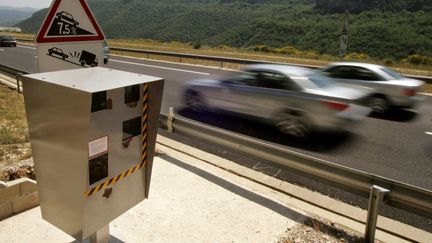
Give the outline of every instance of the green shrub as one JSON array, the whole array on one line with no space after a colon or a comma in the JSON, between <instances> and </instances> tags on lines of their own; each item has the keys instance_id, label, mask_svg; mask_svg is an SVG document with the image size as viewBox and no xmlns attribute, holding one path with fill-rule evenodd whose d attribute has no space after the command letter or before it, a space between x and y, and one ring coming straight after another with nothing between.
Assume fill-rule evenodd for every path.
<instances>
[{"instance_id":1,"label":"green shrub","mask_svg":"<svg viewBox=\"0 0 432 243\"><path fill-rule=\"evenodd\" d=\"M196 49L200 49L201 47L201 43L197 42L195 44L194 42L193 48Z\"/></svg>"},{"instance_id":2,"label":"green shrub","mask_svg":"<svg viewBox=\"0 0 432 243\"><path fill-rule=\"evenodd\" d=\"M345 60L365 60L369 59L369 56L367 54L354 52L349 54L344 57Z\"/></svg>"},{"instance_id":3,"label":"green shrub","mask_svg":"<svg viewBox=\"0 0 432 243\"><path fill-rule=\"evenodd\" d=\"M299 50L291 46L287 45L280 48L276 48L272 50L272 52L280 54L293 55L302 55L302 52Z\"/></svg>"},{"instance_id":4,"label":"green shrub","mask_svg":"<svg viewBox=\"0 0 432 243\"><path fill-rule=\"evenodd\" d=\"M404 59L402 59L402 63L403 62L409 63L414 65L427 64L432 64L432 58L427 56L425 56L418 54L413 54Z\"/></svg>"},{"instance_id":5,"label":"green shrub","mask_svg":"<svg viewBox=\"0 0 432 243\"><path fill-rule=\"evenodd\" d=\"M230 46L224 45L220 45L216 46L217 49L221 49L225 50L232 49Z\"/></svg>"},{"instance_id":6,"label":"green shrub","mask_svg":"<svg viewBox=\"0 0 432 243\"><path fill-rule=\"evenodd\" d=\"M394 60L390 58L387 58L383 59L383 61L386 66L390 66L394 64Z\"/></svg>"},{"instance_id":7,"label":"green shrub","mask_svg":"<svg viewBox=\"0 0 432 243\"><path fill-rule=\"evenodd\" d=\"M317 52L313 51L308 51L303 54L303 55L308 58L317 59L319 59L321 55Z\"/></svg>"},{"instance_id":8,"label":"green shrub","mask_svg":"<svg viewBox=\"0 0 432 243\"><path fill-rule=\"evenodd\" d=\"M252 50L257 51L263 52L267 53L272 51L272 48L267 46L268 45L255 45L257 46L253 46L252 49Z\"/></svg>"}]
</instances>

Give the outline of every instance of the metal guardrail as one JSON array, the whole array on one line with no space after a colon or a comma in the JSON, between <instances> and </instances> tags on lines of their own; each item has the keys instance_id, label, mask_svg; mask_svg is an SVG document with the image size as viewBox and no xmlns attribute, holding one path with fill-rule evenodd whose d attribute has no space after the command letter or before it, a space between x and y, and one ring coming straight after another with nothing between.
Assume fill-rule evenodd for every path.
<instances>
[{"instance_id":1,"label":"metal guardrail","mask_svg":"<svg viewBox=\"0 0 432 243\"><path fill-rule=\"evenodd\" d=\"M386 203L395 207L432 218L432 192L427 190L416 187L378 176L359 171L321 160L284 149L258 141L255 139L233 133L184 119L175 118L173 122L173 129L177 132L179 132L189 136L194 135L209 142L214 143L266 160L289 168L307 176L311 176L321 181L339 188L353 192L361 196L368 196L372 185L377 185L390 190L392 190ZM15 68L0 64L0 71L14 75L18 78L20 74L27 74L27 72ZM160 114L162 121L166 124L167 115Z\"/></svg>"},{"instance_id":2,"label":"metal guardrail","mask_svg":"<svg viewBox=\"0 0 432 243\"><path fill-rule=\"evenodd\" d=\"M123 52L128 52L144 54L155 55L159 55L179 58L179 62L182 62L180 58L185 58L201 60L210 61L220 62L220 67L222 68L224 67L224 63L228 63L243 64L243 65L263 63L268 64L286 64L288 63L276 62L262 61L258 60L244 59L224 57L217 56L203 55L190 54L184 53L169 52L159 51L147 50L127 48L110 47L110 50L118 51ZM319 68L319 66L309 65L291 64L289 65L293 65L312 68Z\"/></svg>"},{"instance_id":3,"label":"metal guardrail","mask_svg":"<svg viewBox=\"0 0 432 243\"><path fill-rule=\"evenodd\" d=\"M24 74L28 74L28 72L23 71L16 68L0 64L0 73L4 73L12 75L14 75L16 82L14 85L16 85L16 89L20 94L22 91L22 85L20 79L21 81L21 76Z\"/></svg>"},{"instance_id":4,"label":"metal guardrail","mask_svg":"<svg viewBox=\"0 0 432 243\"><path fill-rule=\"evenodd\" d=\"M321 66L311 65L298 64L278 62L274 62L259 60L255 60L235 58L222 57L218 56L202 55L191 54L183 53L169 52L149 50L138 49L128 48L110 47L111 50L115 51L136 53L148 55L158 55L163 56L174 57L178 58L179 62L182 63L182 59L186 58L200 60L220 62L220 67L223 68L225 63L229 63L240 64L244 65L261 63L262 64L286 64L317 69L322 67ZM432 84L432 77L425 76L411 75L404 75L405 77L421 80L427 83ZM18 41L27 42L33 42L33 39L17 39Z\"/></svg>"},{"instance_id":5,"label":"metal guardrail","mask_svg":"<svg viewBox=\"0 0 432 243\"><path fill-rule=\"evenodd\" d=\"M260 141L258 139L241 135L183 118L174 117L171 122L173 132L206 141L210 143L225 147L255 158L276 164L294 171L298 174L312 178L318 181L355 194L364 197L368 197L370 193L371 189L374 185L390 190L390 192L386 197L385 203L391 206L427 217L432 219L432 191L427 190L403 183L336 164L292 151ZM160 121L166 127L168 119L168 115L160 114Z\"/></svg>"},{"instance_id":6,"label":"metal guardrail","mask_svg":"<svg viewBox=\"0 0 432 243\"><path fill-rule=\"evenodd\" d=\"M257 63L266 64L283 64L287 65L287 64L296 66L305 67L316 69L321 68L321 66L300 64L291 63L275 62L266 61L234 58L230 58L217 56L201 55L181 53L171 52L158 51L127 48L110 47L110 49L115 51L137 53L149 55L158 55L163 56L174 57L178 58L179 62L182 63L182 58L186 58L200 60L220 62L219 68L223 68L225 63L230 63L246 65L251 64L259 64ZM404 75L405 77L421 80L426 82L432 84L432 77L425 76L411 75Z\"/></svg>"},{"instance_id":7,"label":"metal guardrail","mask_svg":"<svg viewBox=\"0 0 432 243\"><path fill-rule=\"evenodd\" d=\"M302 176L308 177L320 182L358 195L364 197L369 197L368 215L366 224L365 235L366 242L374 242L374 238L378 213L380 204L384 203L393 207L414 213L424 217L432 218L432 191L424 189L372 174L353 169L292 151L263 142L255 138L245 136L217 128L184 118L173 117L172 108L170 114L171 115L161 114L159 120L160 126L165 127L170 131L191 137L198 138L203 141L221 146L249 156L275 164L280 167L284 167ZM15 75L17 77L18 91L20 90L19 85L19 78L21 73L27 73L17 69L0 64L0 71Z\"/></svg>"},{"instance_id":8,"label":"metal guardrail","mask_svg":"<svg viewBox=\"0 0 432 243\"><path fill-rule=\"evenodd\" d=\"M28 72L23 71L19 69L9 66L1 64L0 65L0 72L2 72L14 75L21 73L22 74L28 74Z\"/></svg>"}]
</instances>

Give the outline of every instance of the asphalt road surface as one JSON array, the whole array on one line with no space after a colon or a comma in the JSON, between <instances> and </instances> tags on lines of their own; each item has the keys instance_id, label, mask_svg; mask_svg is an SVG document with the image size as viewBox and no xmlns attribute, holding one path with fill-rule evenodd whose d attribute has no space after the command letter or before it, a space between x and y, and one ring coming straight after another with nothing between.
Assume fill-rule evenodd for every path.
<instances>
[{"instance_id":1,"label":"asphalt road surface","mask_svg":"<svg viewBox=\"0 0 432 243\"><path fill-rule=\"evenodd\" d=\"M181 94L185 83L190 80L228 74L232 71L202 67L120 57L112 57L106 67L165 78L165 87L162 108L162 112L167 113L169 107L175 107L176 114L215 126L258 138L283 147L332 162L410 184L427 189L432 190L432 128L432 97L426 96L424 101L414 110L405 110L394 112L384 116L373 116L354 126L346 132L337 134L317 134L307 139L300 139L282 134L272 127L258 122L226 114L208 113L197 114L184 109L181 104ZM0 63L30 72L37 72L36 55L35 49L31 47L18 46L17 48L0 48Z\"/></svg>"}]
</instances>

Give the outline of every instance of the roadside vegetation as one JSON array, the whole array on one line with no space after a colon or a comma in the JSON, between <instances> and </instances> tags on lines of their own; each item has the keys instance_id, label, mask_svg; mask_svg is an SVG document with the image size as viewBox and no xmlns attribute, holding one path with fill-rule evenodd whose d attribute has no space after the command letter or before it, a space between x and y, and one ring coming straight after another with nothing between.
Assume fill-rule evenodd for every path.
<instances>
[{"instance_id":1,"label":"roadside vegetation","mask_svg":"<svg viewBox=\"0 0 432 243\"><path fill-rule=\"evenodd\" d=\"M9 166L31 157L31 152L24 106L23 96L14 90L10 89L4 85L0 85L0 168Z\"/></svg>"},{"instance_id":2,"label":"roadside vegetation","mask_svg":"<svg viewBox=\"0 0 432 243\"><path fill-rule=\"evenodd\" d=\"M112 47L118 47L151 50L197 54L246 59L309 65L314 66L323 66L333 62L342 61L352 61L374 63L391 67L401 73L406 74L426 76L432 76L432 62L428 63L417 61L428 57L418 55L414 55L409 58L398 61L385 58L381 59L372 58L365 54L359 53L349 53L342 59L338 57L329 55L321 55L315 52L308 51L308 52L301 51L291 46L285 46L281 48L272 48L264 45L260 45L248 48L237 48L224 45L213 47L203 45L198 49L194 47L194 43L166 42L144 39L110 39L108 44ZM111 51L113 53L138 57L149 58L149 56L141 54ZM177 58L165 58L168 61L178 61ZM150 58L156 59L159 57L152 56ZM190 62L183 58L183 62ZM206 65L202 60L200 63ZM228 68L231 66L223 66ZM214 66L214 63L209 66Z\"/></svg>"},{"instance_id":3,"label":"roadside vegetation","mask_svg":"<svg viewBox=\"0 0 432 243\"><path fill-rule=\"evenodd\" d=\"M223 45L243 49L258 49L264 52L291 52L291 46L302 56L323 56L327 55L338 56L339 40L346 9L349 13L349 53L362 58L367 56L373 59L385 60L389 62L412 61L421 64L431 64L432 50L432 0L417 0L413 1L399 0L275 0L176 0L89 0L88 2L108 39L150 39L165 42L177 41L184 43L192 43L191 47L200 48L206 46L217 47ZM47 11L46 9L35 13L32 17L16 25L27 33L37 33Z\"/></svg>"}]
</instances>

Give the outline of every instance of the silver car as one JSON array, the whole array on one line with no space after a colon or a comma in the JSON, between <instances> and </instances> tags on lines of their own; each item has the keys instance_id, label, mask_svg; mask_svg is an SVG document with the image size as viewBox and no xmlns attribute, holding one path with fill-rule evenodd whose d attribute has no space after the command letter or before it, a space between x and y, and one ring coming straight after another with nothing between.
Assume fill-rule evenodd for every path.
<instances>
[{"instance_id":1,"label":"silver car","mask_svg":"<svg viewBox=\"0 0 432 243\"><path fill-rule=\"evenodd\" d=\"M410 108L417 104L423 98L417 93L425 83L423 81L407 78L401 75L389 68L378 65L365 63L345 62L332 64L322 69L322 73L340 83L360 85L375 89L375 93L370 101L369 105L373 110L374 112L385 113L392 107L403 108Z\"/></svg>"},{"instance_id":2,"label":"silver car","mask_svg":"<svg viewBox=\"0 0 432 243\"><path fill-rule=\"evenodd\" d=\"M296 136L303 137L313 131L328 131L341 129L354 121L361 120L369 114L371 109L365 106L368 98L371 93L369 89L363 88L342 87L337 85L330 79L311 69L293 66L279 65L255 64L246 67L237 74L216 80L210 79L197 80L189 82L184 93L184 101L187 107L195 111L202 111L206 109L213 109L229 111L256 118L263 119L273 124L282 132Z\"/></svg>"}]
</instances>

